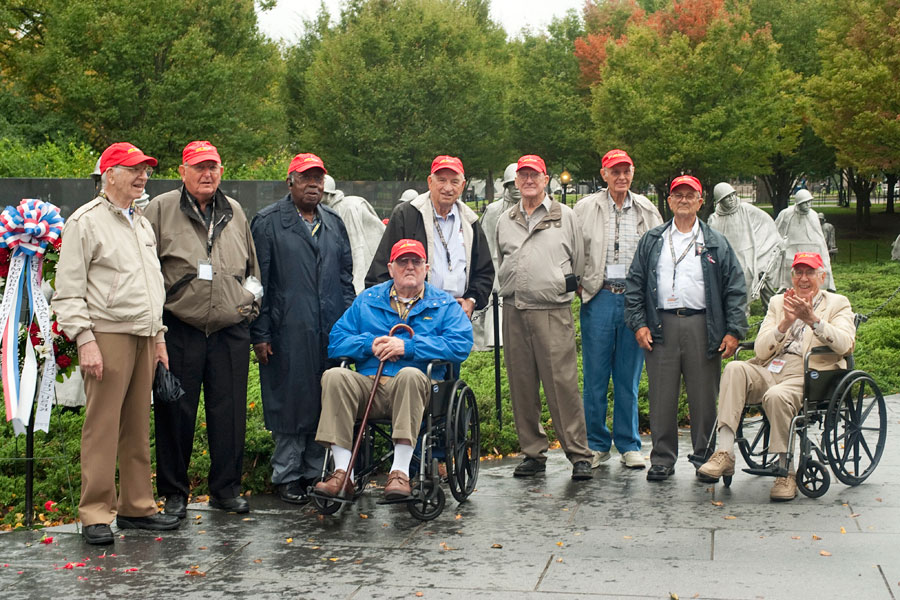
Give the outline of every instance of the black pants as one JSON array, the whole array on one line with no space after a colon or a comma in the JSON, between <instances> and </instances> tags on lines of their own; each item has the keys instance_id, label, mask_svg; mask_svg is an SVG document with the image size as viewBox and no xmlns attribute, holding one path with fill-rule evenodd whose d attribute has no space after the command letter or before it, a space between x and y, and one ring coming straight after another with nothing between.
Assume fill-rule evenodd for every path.
<instances>
[{"instance_id":1,"label":"black pants","mask_svg":"<svg viewBox=\"0 0 900 600\"><path fill-rule=\"evenodd\" d=\"M168 312L164 312L164 322L168 328L166 338L170 370L181 382L187 394L176 404L156 403L154 407L157 467L157 491L160 497L178 493L187 495L189 491L188 467L190 462L200 394L203 388L210 458L209 487L211 495L217 498L230 498L239 495L245 439L247 403L246 397L249 362L250 339L248 325L244 322L215 332L208 337L202 331L183 322Z\"/></svg>"}]
</instances>

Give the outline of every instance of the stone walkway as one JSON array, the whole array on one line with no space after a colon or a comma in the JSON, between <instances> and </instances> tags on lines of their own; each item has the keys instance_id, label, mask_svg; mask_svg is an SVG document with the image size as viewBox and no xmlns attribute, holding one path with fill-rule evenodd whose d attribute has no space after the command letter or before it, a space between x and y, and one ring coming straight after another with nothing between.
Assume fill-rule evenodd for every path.
<instances>
[{"instance_id":1,"label":"stone walkway","mask_svg":"<svg viewBox=\"0 0 900 600\"><path fill-rule=\"evenodd\" d=\"M900 459L897 455L900 417L900 396L888 398L888 441L880 466L865 484L851 489L834 480L826 496L775 505L767 497L772 481L738 472L730 488L698 482L690 464L680 458L674 478L660 484L645 481L645 472L625 469L616 456L595 471L594 480L577 483L569 480L570 467L560 451L551 452L546 475L523 481L510 476L518 458L483 463L476 493L462 506L449 497L444 513L432 522L416 522L402 506L376 505L380 491L372 488L360 501L333 516L321 517L311 507L294 508L270 496L252 497L250 515L223 514L203 504L191 504L182 529L157 535L130 530L105 549L85 545L73 524L36 532L19 530L0 536L0 594L4 600L49 597L80 598L217 598L222 597L343 599L398 598L527 600L557 598L803 599L814 598L896 599L900 591ZM680 439L682 458L689 452L687 431ZM54 537L51 544L40 544L42 534Z\"/></svg>"}]
</instances>

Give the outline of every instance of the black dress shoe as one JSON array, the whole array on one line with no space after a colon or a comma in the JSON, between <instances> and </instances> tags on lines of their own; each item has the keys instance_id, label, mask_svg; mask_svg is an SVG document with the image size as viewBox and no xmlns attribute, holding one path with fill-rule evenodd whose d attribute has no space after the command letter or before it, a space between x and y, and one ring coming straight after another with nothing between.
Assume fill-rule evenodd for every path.
<instances>
[{"instance_id":1,"label":"black dress shoe","mask_svg":"<svg viewBox=\"0 0 900 600\"><path fill-rule=\"evenodd\" d=\"M298 480L276 485L276 489L281 500L287 503L298 505L303 505L308 503L310 499L306 490L307 487L302 480Z\"/></svg>"},{"instance_id":2,"label":"black dress shoe","mask_svg":"<svg viewBox=\"0 0 900 600\"><path fill-rule=\"evenodd\" d=\"M245 498L238 496L232 498L220 499L210 496L209 503L210 507L230 512L241 514L248 513L250 510L249 503Z\"/></svg>"},{"instance_id":3,"label":"black dress shoe","mask_svg":"<svg viewBox=\"0 0 900 600\"><path fill-rule=\"evenodd\" d=\"M95 545L105 545L112 544L114 540L113 534L108 524L95 524L93 525L89 525L82 528L82 535L85 542Z\"/></svg>"},{"instance_id":4,"label":"black dress shoe","mask_svg":"<svg viewBox=\"0 0 900 600\"><path fill-rule=\"evenodd\" d=\"M674 473L674 467L661 465L651 465L646 477L648 481L663 481L665 480Z\"/></svg>"},{"instance_id":5,"label":"black dress shoe","mask_svg":"<svg viewBox=\"0 0 900 600\"><path fill-rule=\"evenodd\" d=\"M121 529L169 530L177 529L181 523L178 517L172 514L156 513L148 516L138 517L129 517L121 515L117 516L116 525Z\"/></svg>"},{"instance_id":6,"label":"black dress shoe","mask_svg":"<svg viewBox=\"0 0 900 600\"><path fill-rule=\"evenodd\" d=\"M514 469L514 477L529 477L546 471L546 467L545 463L531 457L527 457Z\"/></svg>"},{"instance_id":7,"label":"black dress shoe","mask_svg":"<svg viewBox=\"0 0 900 600\"><path fill-rule=\"evenodd\" d=\"M187 499L184 495L175 493L167 496L164 507L165 514L172 515L180 519L184 519L186 516L186 511Z\"/></svg>"},{"instance_id":8,"label":"black dress shoe","mask_svg":"<svg viewBox=\"0 0 900 600\"><path fill-rule=\"evenodd\" d=\"M592 478L591 463L585 460L583 461L578 461L574 463L571 478L574 480L586 480Z\"/></svg>"}]
</instances>

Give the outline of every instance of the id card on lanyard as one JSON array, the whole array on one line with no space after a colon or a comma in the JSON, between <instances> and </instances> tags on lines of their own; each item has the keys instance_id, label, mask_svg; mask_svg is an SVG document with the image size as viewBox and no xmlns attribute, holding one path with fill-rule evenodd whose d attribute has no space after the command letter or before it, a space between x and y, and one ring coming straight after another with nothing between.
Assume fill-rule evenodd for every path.
<instances>
[{"instance_id":1,"label":"id card on lanyard","mask_svg":"<svg viewBox=\"0 0 900 600\"><path fill-rule=\"evenodd\" d=\"M207 257L198 260L197 276L198 280L213 281L213 270L211 260L212 239L215 226L215 205L213 204L208 227L207 236ZM199 211L198 207L195 206L195 209Z\"/></svg>"}]
</instances>

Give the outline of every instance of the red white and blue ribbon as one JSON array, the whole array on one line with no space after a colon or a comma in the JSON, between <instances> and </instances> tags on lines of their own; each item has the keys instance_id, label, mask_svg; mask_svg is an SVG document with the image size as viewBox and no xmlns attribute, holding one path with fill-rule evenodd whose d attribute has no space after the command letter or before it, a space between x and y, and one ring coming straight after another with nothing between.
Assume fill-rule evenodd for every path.
<instances>
[{"instance_id":1,"label":"red white and blue ribbon","mask_svg":"<svg viewBox=\"0 0 900 600\"><path fill-rule=\"evenodd\" d=\"M51 408L55 393L54 384L56 368L51 327L50 309L41 289L43 257L47 247L60 238L64 221L55 205L35 199L23 199L17 207L7 206L0 214L0 247L8 248L11 255L10 266L0 308L0 331L2 335L0 366L7 421L12 421L15 434L25 433L37 391L37 408L34 425L37 430L48 432ZM38 385L37 360L28 329L35 319L38 324L45 346L41 353L44 358L43 371ZM23 327L26 342L22 373L19 372L19 334L24 302L29 306Z\"/></svg>"}]
</instances>

